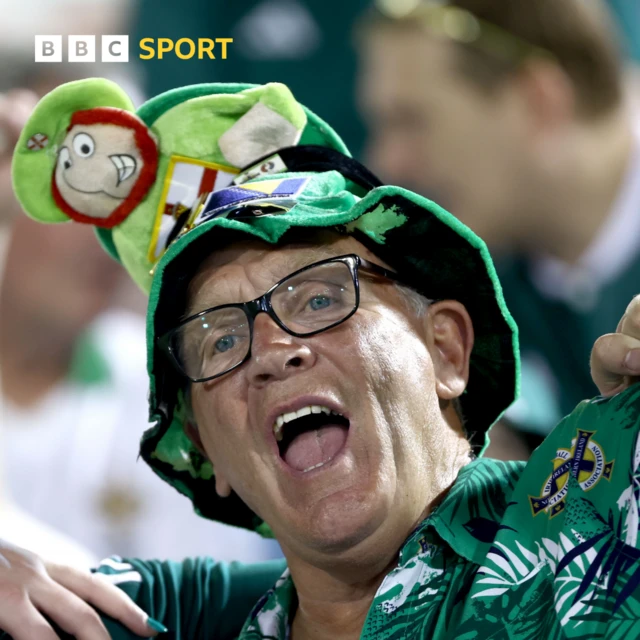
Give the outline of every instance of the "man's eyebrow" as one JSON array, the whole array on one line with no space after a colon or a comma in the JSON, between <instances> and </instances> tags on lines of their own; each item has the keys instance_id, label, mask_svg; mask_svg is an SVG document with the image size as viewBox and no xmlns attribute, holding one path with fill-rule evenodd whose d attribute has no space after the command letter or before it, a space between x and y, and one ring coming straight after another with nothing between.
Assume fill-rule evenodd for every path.
<instances>
[{"instance_id":1,"label":"man's eyebrow","mask_svg":"<svg viewBox=\"0 0 640 640\"><path fill-rule=\"evenodd\" d=\"M273 281L272 286L290 274L306 266L322 260L332 258L340 255L344 255L344 251L340 252L330 246L308 246L309 251L304 253L298 252L286 255L284 259L277 267L278 275ZM238 300L229 300L227 296L221 295L220 291L210 290L202 295L201 299L191 300L183 317L185 319L207 309L226 304L242 302ZM294 245L295 247L303 249L307 245Z\"/></svg>"},{"instance_id":2,"label":"man's eyebrow","mask_svg":"<svg viewBox=\"0 0 640 640\"><path fill-rule=\"evenodd\" d=\"M199 313L207 309L239 301L235 300L224 299L215 292L210 292L206 295L203 295L201 299L196 299L190 301L182 318L183 320Z\"/></svg>"},{"instance_id":3,"label":"man's eyebrow","mask_svg":"<svg viewBox=\"0 0 640 640\"><path fill-rule=\"evenodd\" d=\"M302 253L288 254L282 264L282 275L280 279L308 265L322 260L344 255L344 251L340 252L330 246L322 245L310 247L308 253ZM304 248L306 245L300 245L300 248Z\"/></svg>"}]
</instances>

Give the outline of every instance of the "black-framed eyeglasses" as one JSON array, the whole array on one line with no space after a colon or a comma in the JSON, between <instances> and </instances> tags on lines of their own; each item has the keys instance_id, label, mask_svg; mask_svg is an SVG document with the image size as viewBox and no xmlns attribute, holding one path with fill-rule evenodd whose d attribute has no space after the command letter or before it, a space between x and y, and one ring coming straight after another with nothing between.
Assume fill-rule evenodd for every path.
<instances>
[{"instance_id":1,"label":"black-framed eyeglasses","mask_svg":"<svg viewBox=\"0 0 640 640\"><path fill-rule=\"evenodd\" d=\"M330 329L346 321L357 311L360 301L359 269L399 282L398 275L355 254L351 254L323 260L306 266L286 276L258 298L248 302L221 305L204 310L184 320L176 327L159 338L158 344L182 374L195 383L213 380L239 367L251 357L254 321L258 313L266 313L284 331L295 337L308 337Z\"/></svg>"}]
</instances>

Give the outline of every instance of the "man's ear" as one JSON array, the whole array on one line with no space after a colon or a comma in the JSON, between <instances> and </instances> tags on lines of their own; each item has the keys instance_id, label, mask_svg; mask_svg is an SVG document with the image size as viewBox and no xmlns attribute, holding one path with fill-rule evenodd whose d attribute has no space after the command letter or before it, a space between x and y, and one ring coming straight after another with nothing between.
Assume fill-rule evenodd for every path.
<instances>
[{"instance_id":1,"label":"man's ear","mask_svg":"<svg viewBox=\"0 0 640 640\"><path fill-rule=\"evenodd\" d=\"M206 453L196 424L191 421L187 421L184 428L187 436L194 445L203 456L208 459L208 455ZM215 470L215 486L217 494L221 497L228 497L231 493L232 489L229 483L220 471Z\"/></svg>"},{"instance_id":2,"label":"man's ear","mask_svg":"<svg viewBox=\"0 0 640 640\"><path fill-rule=\"evenodd\" d=\"M556 132L559 126L563 126L575 117L576 108L576 97L575 90L568 76L556 62L539 59L534 59L524 64L520 70L516 80L520 91L521 99L529 114L530 130L531 134L536 137L549 131Z\"/></svg>"},{"instance_id":3,"label":"man's ear","mask_svg":"<svg viewBox=\"0 0 640 640\"><path fill-rule=\"evenodd\" d=\"M441 400L452 400L461 396L467 385L469 374L469 363L474 341L474 334L472 322L466 308L460 303L450 299L430 304L425 321L428 325L429 346L433 364L436 383L436 392Z\"/></svg>"}]
</instances>

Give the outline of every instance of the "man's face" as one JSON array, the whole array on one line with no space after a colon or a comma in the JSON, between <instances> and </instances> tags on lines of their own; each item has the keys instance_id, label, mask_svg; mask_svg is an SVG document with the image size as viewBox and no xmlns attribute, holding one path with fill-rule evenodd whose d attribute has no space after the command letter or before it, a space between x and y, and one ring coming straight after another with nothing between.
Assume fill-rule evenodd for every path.
<instances>
[{"instance_id":1,"label":"man's face","mask_svg":"<svg viewBox=\"0 0 640 640\"><path fill-rule=\"evenodd\" d=\"M413 315L392 282L361 274L361 301L357 313L343 324L317 335L298 339L281 330L264 312L256 316L251 359L237 369L211 382L192 385L192 405L202 444L215 467L219 483L223 478L253 510L266 520L284 548L305 555L343 552L372 535L403 538L424 514L426 508L453 480L468 448L455 413L437 388L442 379L442 365L434 366L431 351L438 348L432 333L457 332L445 316L436 329L430 328L434 322ZM355 253L380 265L380 261L355 240L331 234L328 243L275 248L257 241L233 245L205 261L190 286L189 311L196 312L219 304L253 300L294 270L327 257ZM328 407L349 421L326 417L326 427L299 436L288 446L297 448L296 457L280 451L272 429L277 416L309 406ZM305 472L300 460L308 456L325 464ZM467 372L468 343L458 355L466 361L460 367ZM465 338L472 341L470 324Z\"/></svg>"},{"instance_id":2,"label":"man's face","mask_svg":"<svg viewBox=\"0 0 640 640\"><path fill-rule=\"evenodd\" d=\"M363 114L370 125L369 162L385 181L413 189L436 201L467 224L491 246L501 246L510 242L519 217L517 204L523 197L522 182L528 176L526 124L517 93L507 86L491 94L485 94L463 77L455 65L453 45L409 29L385 28L368 34L361 47L361 71L359 85L359 100Z\"/></svg>"}]
</instances>

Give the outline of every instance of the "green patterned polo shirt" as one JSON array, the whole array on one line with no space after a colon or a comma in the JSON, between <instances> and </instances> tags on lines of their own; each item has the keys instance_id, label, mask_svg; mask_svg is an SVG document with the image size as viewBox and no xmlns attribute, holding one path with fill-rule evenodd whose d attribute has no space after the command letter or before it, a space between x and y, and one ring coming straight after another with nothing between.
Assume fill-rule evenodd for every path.
<instances>
[{"instance_id":1,"label":"green patterned polo shirt","mask_svg":"<svg viewBox=\"0 0 640 640\"><path fill-rule=\"evenodd\" d=\"M547 438L526 464L477 459L463 468L446 498L409 536L399 552L397 566L385 577L372 603L361 636L362 640L421 639L444 640L605 639L616 640L640 638L640 384L611 399L598 398L581 403ZM97 570L130 595L144 610L170 628L167 637L176 640L201 640L237 638L244 640L286 640L297 601L294 585L282 560L256 565L228 564L202 558L181 563L109 559ZM133 639L133 635L111 620L105 621L114 640Z\"/></svg>"}]
</instances>

